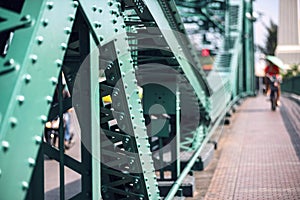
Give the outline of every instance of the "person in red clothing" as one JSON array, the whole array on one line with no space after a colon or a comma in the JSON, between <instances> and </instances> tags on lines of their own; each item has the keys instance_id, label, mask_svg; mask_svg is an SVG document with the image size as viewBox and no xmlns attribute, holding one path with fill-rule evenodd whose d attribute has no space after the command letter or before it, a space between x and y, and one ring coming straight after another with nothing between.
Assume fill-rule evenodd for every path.
<instances>
[{"instance_id":1,"label":"person in red clothing","mask_svg":"<svg viewBox=\"0 0 300 200\"><path fill-rule=\"evenodd\" d=\"M280 74L279 67L275 65L271 62L268 62L267 65L264 70L265 74L266 91L267 96L270 92L269 89L270 91L270 85L268 76L274 76L274 75L278 77L279 75L280 77ZM278 83L278 91L277 100L277 104L279 104L280 90L280 86Z\"/></svg>"}]
</instances>

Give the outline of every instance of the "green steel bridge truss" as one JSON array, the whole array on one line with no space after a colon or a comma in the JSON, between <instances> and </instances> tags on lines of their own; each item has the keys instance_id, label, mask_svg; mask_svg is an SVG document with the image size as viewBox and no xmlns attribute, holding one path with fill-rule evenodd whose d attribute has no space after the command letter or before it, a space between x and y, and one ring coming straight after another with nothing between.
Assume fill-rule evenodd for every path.
<instances>
[{"instance_id":1,"label":"green steel bridge truss","mask_svg":"<svg viewBox=\"0 0 300 200\"><path fill-rule=\"evenodd\" d=\"M226 113L239 98L254 94L253 22L246 17L246 13L252 13L252 0L246 0L134 0L64 0L20 0L13 3L9 1L0 5L0 186L1 199L44 199L44 154L59 162L60 192L60 200L65 198L64 166L81 175L81 191L70 199L161 199L171 199L176 195L182 195L182 181L198 160L199 154L209 142L213 132L221 123ZM59 148L53 147L44 141L43 131L46 122L57 117L63 118L63 113L71 107L75 108L81 131L81 160L76 160L64 152L63 139L59 140ZM207 75L203 72L198 55L188 38L183 24L190 19L202 21L198 30L207 31L212 28L223 36L222 44L215 59L213 70ZM65 80L72 97L63 98L61 92ZM60 121L59 138L63 138L63 120ZM171 183L164 193L160 183ZM188 155L188 161L183 161L183 154ZM109 97L110 101L104 101L104 97ZM59 95L55 96L56 89Z\"/></svg>"}]
</instances>

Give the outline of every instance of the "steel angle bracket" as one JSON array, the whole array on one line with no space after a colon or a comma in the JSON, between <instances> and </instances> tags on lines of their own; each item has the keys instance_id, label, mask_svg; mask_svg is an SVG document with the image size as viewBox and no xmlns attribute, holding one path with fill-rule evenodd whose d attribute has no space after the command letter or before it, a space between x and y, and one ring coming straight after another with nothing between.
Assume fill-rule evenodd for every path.
<instances>
[{"instance_id":1,"label":"steel angle bracket","mask_svg":"<svg viewBox=\"0 0 300 200\"><path fill-rule=\"evenodd\" d=\"M70 18L76 11L78 3L70 0L64 1L54 0L50 3L46 1L41 1L27 0L24 3L20 16L25 16L36 23L30 23L30 26L25 28L19 26L18 22L11 21L9 27L20 28L14 32L12 41L8 43L9 47L7 53L0 63L0 67L4 69L8 65L15 65L15 70L0 75L0 143L1 147L0 152L0 177L1 199L24 199L29 188L29 184L36 162L37 153L42 141L42 132L44 124L47 120L48 113L52 99L53 93L57 82L57 78L62 66L62 60L65 52L63 46L67 43L73 22ZM3 27L1 31L12 29ZM56 20L59 14L61 20Z\"/></svg>"}]
</instances>

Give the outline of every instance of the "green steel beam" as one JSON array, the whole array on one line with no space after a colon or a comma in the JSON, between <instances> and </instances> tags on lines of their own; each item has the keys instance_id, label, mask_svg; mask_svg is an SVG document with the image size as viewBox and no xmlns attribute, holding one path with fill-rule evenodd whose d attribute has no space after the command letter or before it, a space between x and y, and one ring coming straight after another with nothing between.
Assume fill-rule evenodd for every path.
<instances>
[{"instance_id":1,"label":"green steel beam","mask_svg":"<svg viewBox=\"0 0 300 200\"><path fill-rule=\"evenodd\" d=\"M12 42L5 41L9 47L0 60L0 174L0 188L8 188L0 192L3 199L25 199L42 198L43 189L39 188L38 194L33 195L34 188L38 185L36 176L42 173L42 159L37 158L39 148L56 160L61 159L61 187L64 187L63 167L67 166L82 175L82 191L73 198L81 200L84 196L90 199L151 199L155 200L160 198L151 151L143 114L147 114L147 109L143 110L137 85L140 81L135 78L152 79L146 76L138 77L145 64L154 63L166 63L183 78L178 80L174 75L169 76L170 85L177 86L170 104L174 105L174 110L169 112L174 118L176 145L170 150L175 158L172 178L175 182L166 199L171 199L176 193L183 179L192 167L204 145L209 140L212 133L234 101L246 92L250 93L254 92L253 58L253 22L245 17L245 12L252 13L252 1L246 0L210 1L176 1L182 6L201 10L201 14L208 19L205 23L212 23L221 30L223 25L212 20L213 15L224 15L225 22L223 46L215 62L217 68L206 77L200 67L200 63L186 35L183 24L174 2L165 0L134 0L119 1L115 0L67 1L38 1L26 0L20 13L0 7L0 17L6 20L0 22L0 33L9 33L14 30ZM84 105L78 109L79 120L83 125L82 130L87 134L82 145L82 163L69 157L60 150L54 149L46 144L41 146L43 125L46 121L55 87L61 70L65 73L68 85L76 100L72 103ZM183 132L180 125L180 116L187 101L199 109L200 119L188 134ZM179 171L181 159L176 159L181 152L191 150L195 151L184 171ZM160 47L140 46L143 40L150 40ZM79 40L68 42L80 28ZM111 103L102 103L102 98L108 95L113 99ZM213 2L225 4L224 9L213 8ZM78 89L78 83L80 92L86 92L84 96L73 93L72 88ZM89 55L85 68L78 66ZM51 109L49 116L59 114L58 110ZM145 87L145 95L151 94L149 98L155 98ZM60 105L60 113L64 110L65 102ZM155 73L162 75L162 69L158 68ZM99 84L99 72L104 72ZM74 19L76 28L72 29ZM245 87L241 87L239 83L244 83ZM65 193L61 189L61 197ZM247 36L242 44L242 38ZM75 21L82 17L80 22Z\"/></svg>"},{"instance_id":2,"label":"green steel beam","mask_svg":"<svg viewBox=\"0 0 300 200\"><path fill-rule=\"evenodd\" d=\"M62 59L65 53L62 47L68 40L73 21L68 17L76 12L77 2L69 1L61 1L55 0L50 3L46 1L37 1L26 0L20 15L32 21L29 27L20 28L14 32L13 39L9 46L7 53L0 61L0 68L13 67L14 70L0 75L0 140L1 144L0 157L0 177L1 199L24 199L26 195L31 177L36 161L38 150L42 141L42 132L44 123L47 121L47 116L60 69L62 65ZM12 21L10 27L17 27L16 22ZM60 20L57 20L57 13L61 14Z\"/></svg>"},{"instance_id":3,"label":"green steel beam","mask_svg":"<svg viewBox=\"0 0 300 200\"><path fill-rule=\"evenodd\" d=\"M244 28L245 32L244 35L245 39L244 41L245 43L244 48L246 61L246 67L245 65L246 71L245 77L246 81L246 89L249 94L254 95L255 93L255 84L254 73L255 75L254 68L254 46L253 25L253 20L254 22L253 11L252 0L245 0L244 24ZM249 18L245 16L250 16L250 18Z\"/></svg>"}]
</instances>

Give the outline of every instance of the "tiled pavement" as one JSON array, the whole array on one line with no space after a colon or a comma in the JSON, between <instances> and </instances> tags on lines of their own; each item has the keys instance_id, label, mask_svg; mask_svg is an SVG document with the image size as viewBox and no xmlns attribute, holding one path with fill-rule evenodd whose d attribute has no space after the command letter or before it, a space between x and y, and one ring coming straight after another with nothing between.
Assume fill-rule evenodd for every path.
<instances>
[{"instance_id":1,"label":"tiled pavement","mask_svg":"<svg viewBox=\"0 0 300 200\"><path fill-rule=\"evenodd\" d=\"M275 112L271 111L269 103L264 95L252 98L248 98L239 108L234 118L234 122L227 134L226 139L222 146L222 151L210 185L206 193L205 200L237 200L241 199L258 200L282 200L287 199L300 200L300 163L298 155L300 155L299 148L300 150L299 136L300 122L299 113L299 105L297 106L288 99L282 98L282 106Z\"/></svg>"}]
</instances>

